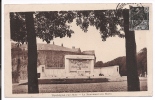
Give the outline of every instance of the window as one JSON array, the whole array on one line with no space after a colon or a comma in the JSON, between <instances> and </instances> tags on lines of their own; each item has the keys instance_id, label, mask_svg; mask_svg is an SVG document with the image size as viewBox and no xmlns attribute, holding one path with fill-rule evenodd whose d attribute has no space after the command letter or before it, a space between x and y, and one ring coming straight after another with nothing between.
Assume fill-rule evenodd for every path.
<instances>
[{"instance_id":1,"label":"window","mask_svg":"<svg viewBox=\"0 0 155 100\"><path fill-rule=\"evenodd\" d=\"M44 67L42 67L42 72L44 72Z\"/></svg>"},{"instance_id":2,"label":"window","mask_svg":"<svg viewBox=\"0 0 155 100\"><path fill-rule=\"evenodd\" d=\"M118 71L118 66L117 68L117 73Z\"/></svg>"}]
</instances>

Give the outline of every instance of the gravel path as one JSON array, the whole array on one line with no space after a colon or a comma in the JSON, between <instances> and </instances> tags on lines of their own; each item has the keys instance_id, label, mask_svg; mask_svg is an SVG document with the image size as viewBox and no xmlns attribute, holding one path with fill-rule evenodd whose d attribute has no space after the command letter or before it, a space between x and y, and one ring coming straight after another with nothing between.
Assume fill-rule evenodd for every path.
<instances>
[{"instance_id":1,"label":"gravel path","mask_svg":"<svg viewBox=\"0 0 155 100\"><path fill-rule=\"evenodd\" d=\"M110 82L94 83L90 83L74 84L40 84L39 87L39 92L42 93L64 93L68 92L66 93L81 92L110 92L123 91L127 91L127 81L123 81L121 82ZM26 85L13 85L13 93L17 94L22 93L27 93L28 89L27 91L28 86ZM147 91L147 81L140 81L140 87L141 91Z\"/></svg>"}]
</instances>

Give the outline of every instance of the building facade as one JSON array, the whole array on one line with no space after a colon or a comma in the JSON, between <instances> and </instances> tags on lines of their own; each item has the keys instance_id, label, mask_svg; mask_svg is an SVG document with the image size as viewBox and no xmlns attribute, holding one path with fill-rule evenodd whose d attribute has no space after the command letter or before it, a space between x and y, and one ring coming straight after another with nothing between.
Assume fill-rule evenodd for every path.
<instances>
[{"instance_id":1,"label":"building facade","mask_svg":"<svg viewBox=\"0 0 155 100\"><path fill-rule=\"evenodd\" d=\"M67 48L62 45L63 46L59 46L54 44L38 44L37 47L38 56L37 65L38 66L37 68L38 78L41 79L52 79L77 78L94 78L111 77L116 76L114 77L120 76L119 73L119 66L112 66L106 67L94 68L94 65L96 61L95 53L93 50L85 51L81 52L80 48L74 48L76 47L71 48ZM13 82L17 82L25 80L27 80L28 73L27 70L27 63L28 65L27 59L28 61L27 52L27 46L25 45L23 45L19 48L15 47L12 43L12 76Z\"/></svg>"},{"instance_id":2,"label":"building facade","mask_svg":"<svg viewBox=\"0 0 155 100\"><path fill-rule=\"evenodd\" d=\"M94 50L86 51L81 52L80 48L74 48L76 47L68 48L67 48L63 46L64 45L60 46L53 44L37 44L38 60L37 62L38 66L38 74L40 70L40 67L40 66L44 66L41 70L43 70L47 72L43 74L45 75L44 76L52 77L61 76L53 73L57 73L62 72L61 74L66 75L64 69L65 71L65 56L68 55L89 55L94 57L94 59L96 59ZM23 45L19 48L16 47L15 44L12 43L12 51L11 49L12 57L12 76L13 82L21 80L26 80L27 78L27 58L28 60L27 53L27 45Z\"/></svg>"}]
</instances>

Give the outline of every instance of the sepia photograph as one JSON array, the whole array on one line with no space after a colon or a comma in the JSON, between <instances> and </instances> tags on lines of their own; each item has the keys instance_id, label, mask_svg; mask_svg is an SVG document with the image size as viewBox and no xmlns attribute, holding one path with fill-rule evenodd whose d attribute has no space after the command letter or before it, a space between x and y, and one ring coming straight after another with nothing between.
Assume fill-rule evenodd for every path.
<instances>
[{"instance_id":1,"label":"sepia photograph","mask_svg":"<svg viewBox=\"0 0 155 100\"><path fill-rule=\"evenodd\" d=\"M137 3L132 4L128 3L118 3L114 4L71 4L25 5L20 4L18 5L5 5L5 33L4 37L5 43L5 68L4 72L5 80L5 97L66 97L89 96L152 96L152 29L152 4L147 4Z\"/></svg>"}]
</instances>

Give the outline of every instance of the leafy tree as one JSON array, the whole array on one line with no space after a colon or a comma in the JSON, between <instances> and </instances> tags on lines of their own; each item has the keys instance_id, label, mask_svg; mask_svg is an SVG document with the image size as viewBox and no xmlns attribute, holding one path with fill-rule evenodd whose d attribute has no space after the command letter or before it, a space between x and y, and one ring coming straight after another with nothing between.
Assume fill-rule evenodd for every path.
<instances>
[{"instance_id":1,"label":"leafy tree","mask_svg":"<svg viewBox=\"0 0 155 100\"><path fill-rule=\"evenodd\" d=\"M119 11L113 10L105 10L99 11L101 10L89 11L81 11L77 12L77 21L76 21L78 26L85 32L87 32L90 25L96 27L96 29L100 31L101 37L103 41L106 41L106 38L115 36L116 35L117 35L122 38L125 37L126 43L126 61L127 73L127 77L128 91L138 91L140 90L139 79L137 69L136 52L135 31L129 31L129 10L127 9L123 9L125 10L117 10Z\"/></svg>"},{"instance_id":2,"label":"leafy tree","mask_svg":"<svg viewBox=\"0 0 155 100\"><path fill-rule=\"evenodd\" d=\"M18 78L19 74L17 71L13 71L15 72L12 72L12 81L13 83L17 83L18 82Z\"/></svg>"},{"instance_id":3,"label":"leafy tree","mask_svg":"<svg viewBox=\"0 0 155 100\"><path fill-rule=\"evenodd\" d=\"M147 72L147 50L148 49L144 48L138 53L137 58L137 65L139 70L140 68L139 73L140 74L143 76L145 75L145 72Z\"/></svg>"},{"instance_id":4,"label":"leafy tree","mask_svg":"<svg viewBox=\"0 0 155 100\"><path fill-rule=\"evenodd\" d=\"M146 71L147 73L147 50L148 49L144 48L139 52L138 51L137 57L137 61L138 75L142 74L140 75L144 76L145 74ZM104 63L102 67L105 67L118 65L119 67L119 72L121 76L127 76L126 67L126 56L121 56L123 57L118 57L110 61Z\"/></svg>"},{"instance_id":5,"label":"leafy tree","mask_svg":"<svg viewBox=\"0 0 155 100\"><path fill-rule=\"evenodd\" d=\"M102 61L99 61L95 63L94 67L103 67L104 65Z\"/></svg>"},{"instance_id":6,"label":"leafy tree","mask_svg":"<svg viewBox=\"0 0 155 100\"><path fill-rule=\"evenodd\" d=\"M37 93L39 92L38 88L37 69L37 52L36 37L38 37L42 39L48 43L50 43L50 39L51 40L56 37L60 37L61 38L66 36L71 37L71 35L73 32L67 24L67 23L71 23L75 17L74 18L74 13L70 11L59 11L61 12L56 11L54 12L16 12L10 13L10 20L11 38L12 40L22 44L27 43L28 43L28 93Z\"/></svg>"},{"instance_id":7,"label":"leafy tree","mask_svg":"<svg viewBox=\"0 0 155 100\"><path fill-rule=\"evenodd\" d=\"M57 12L59 11L51 12L32 12L14 13L10 13L11 36L11 40L23 43L25 42L28 43L28 92L31 93L38 93L38 89L37 70L37 55L36 40L36 36L42 39L48 43L54 38L56 37L60 37L61 38L66 36L71 37L72 32L74 31L70 29L70 26L66 23L71 23L76 17L76 24L85 32L89 31L87 30L89 26L90 25L96 27L96 29L100 31L101 37L103 41L106 41L106 38L111 37L117 35L122 38L125 37L126 41L126 64L127 68L128 90L131 91L135 91L140 90L139 85L139 80L137 72L136 53L136 49L135 36L134 31L129 31L129 10L118 11L112 10L97 10L93 11L63 11ZM125 35L122 33L123 31ZM35 16L35 18L32 17Z\"/></svg>"},{"instance_id":8,"label":"leafy tree","mask_svg":"<svg viewBox=\"0 0 155 100\"><path fill-rule=\"evenodd\" d=\"M16 79L16 82L20 81L19 80L20 70L19 72L21 64L20 57L21 53L22 55L22 49L20 48L19 47L20 44L18 43L14 44L18 47L16 48L14 48L12 44L13 49L12 47L11 52L12 59L15 58L17 58L18 59L14 62L12 62L12 65L17 65L17 69L15 73L14 71L12 74L12 77ZM13 51L15 52L12 52ZM16 54L16 57L15 56Z\"/></svg>"}]
</instances>

